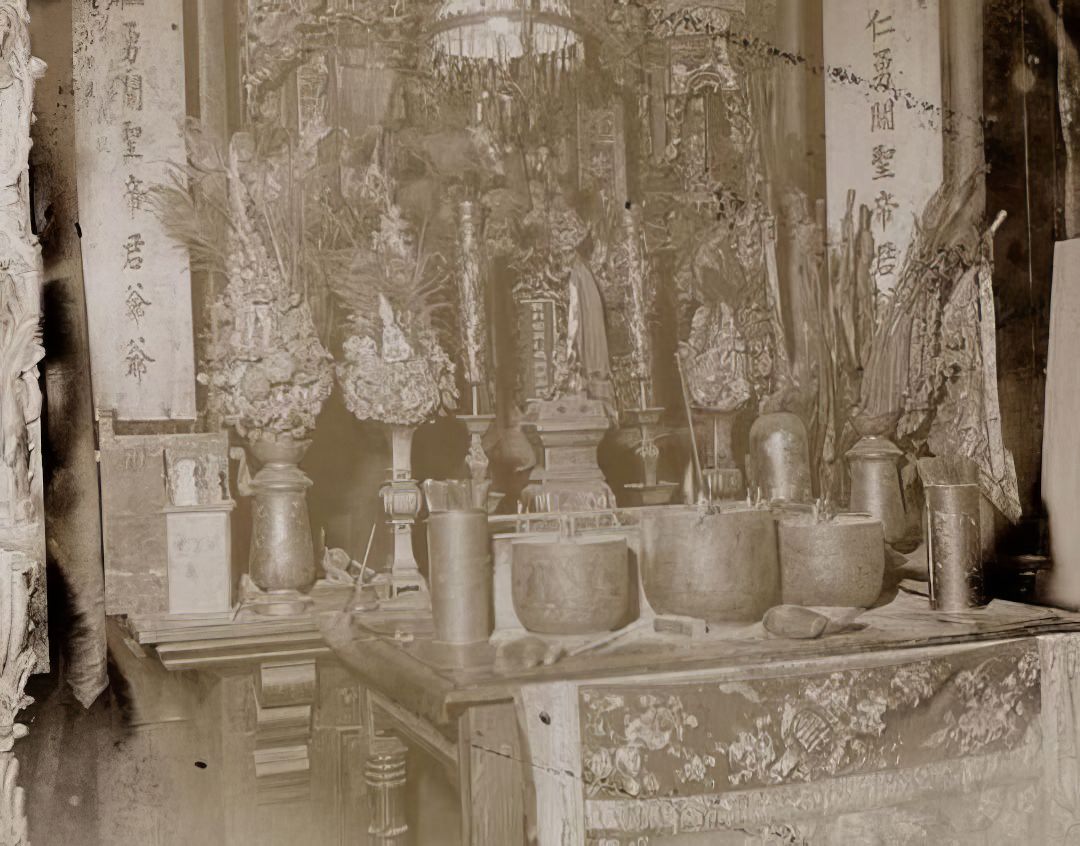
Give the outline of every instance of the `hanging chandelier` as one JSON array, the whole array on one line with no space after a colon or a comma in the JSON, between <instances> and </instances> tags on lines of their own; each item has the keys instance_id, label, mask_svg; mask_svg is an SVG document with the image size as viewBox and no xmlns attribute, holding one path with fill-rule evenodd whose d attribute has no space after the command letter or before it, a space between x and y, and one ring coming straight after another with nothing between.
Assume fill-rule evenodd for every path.
<instances>
[{"instance_id":1,"label":"hanging chandelier","mask_svg":"<svg viewBox=\"0 0 1080 846\"><path fill-rule=\"evenodd\" d=\"M523 80L540 78L553 82L574 69L584 57L583 40L567 0L442 0L428 29L433 69L438 76L448 80L493 87L508 79L520 84Z\"/></svg>"}]
</instances>

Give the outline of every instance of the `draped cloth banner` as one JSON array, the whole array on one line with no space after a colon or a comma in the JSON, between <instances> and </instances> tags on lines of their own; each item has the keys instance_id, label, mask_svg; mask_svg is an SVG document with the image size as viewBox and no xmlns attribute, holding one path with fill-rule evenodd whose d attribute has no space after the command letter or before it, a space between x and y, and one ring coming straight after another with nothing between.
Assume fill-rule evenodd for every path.
<instances>
[{"instance_id":1,"label":"draped cloth banner","mask_svg":"<svg viewBox=\"0 0 1080 846\"><path fill-rule=\"evenodd\" d=\"M74 5L75 87L79 207L95 408L114 411L119 420L192 419L196 416L190 273L184 254L166 235L149 202L151 187L166 181L169 164L186 161L182 124L186 112L182 0L113 0L107 4L83 0Z\"/></svg>"}]
</instances>

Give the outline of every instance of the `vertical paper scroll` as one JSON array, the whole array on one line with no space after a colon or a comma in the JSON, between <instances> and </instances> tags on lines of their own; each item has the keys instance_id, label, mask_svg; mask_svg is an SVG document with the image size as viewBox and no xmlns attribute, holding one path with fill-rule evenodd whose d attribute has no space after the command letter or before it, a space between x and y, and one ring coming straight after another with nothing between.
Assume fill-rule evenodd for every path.
<instances>
[{"instance_id":1,"label":"vertical paper scroll","mask_svg":"<svg viewBox=\"0 0 1080 846\"><path fill-rule=\"evenodd\" d=\"M898 280L903 257L914 235L914 219L943 182L943 160L940 16L938 0L847 0L824 2L824 56L827 67L826 100L827 181L829 230L837 234L846 210L846 192L855 189L857 203L870 208L876 253L872 269L879 290L891 290Z\"/></svg>"},{"instance_id":2,"label":"vertical paper scroll","mask_svg":"<svg viewBox=\"0 0 1080 846\"><path fill-rule=\"evenodd\" d=\"M150 187L166 181L168 164L186 160L182 123L186 113L181 0L113 0L107 3L79 2L75 10L75 70L79 209L95 402L98 409L114 410L118 418L135 420L188 419L195 417L194 366L190 277L185 255L167 235L148 204Z\"/></svg>"}]
</instances>

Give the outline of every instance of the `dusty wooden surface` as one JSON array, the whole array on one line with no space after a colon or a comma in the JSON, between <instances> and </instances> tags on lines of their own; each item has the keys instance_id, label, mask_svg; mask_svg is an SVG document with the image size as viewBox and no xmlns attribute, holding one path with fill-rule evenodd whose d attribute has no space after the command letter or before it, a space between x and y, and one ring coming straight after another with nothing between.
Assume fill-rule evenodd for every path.
<instances>
[{"instance_id":1,"label":"dusty wooden surface","mask_svg":"<svg viewBox=\"0 0 1080 846\"><path fill-rule=\"evenodd\" d=\"M550 666L500 673L493 668L494 650L487 646L477 649L464 661L433 644L431 621L384 615L324 615L320 621L325 638L337 656L368 685L435 723L446 724L471 706L512 700L521 686L555 681L694 673L863 654L1027 636L1056 631L1080 631L1080 615L999 601L984 610L962 615L947 615L932 611L924 597L900 594L893 602L867 612L857 620L865 628L807 641L770 638L759 624L712 632L702 641L688 642L674 635L652 635L602 651L564 658Z\"/></svg>"}]
</instances>

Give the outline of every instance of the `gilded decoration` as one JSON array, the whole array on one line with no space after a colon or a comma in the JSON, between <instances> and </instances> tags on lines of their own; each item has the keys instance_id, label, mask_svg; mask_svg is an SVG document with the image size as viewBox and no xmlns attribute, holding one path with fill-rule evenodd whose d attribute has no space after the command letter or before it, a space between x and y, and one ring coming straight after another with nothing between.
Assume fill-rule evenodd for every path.
<instances>
[{"instance_id":1,"label":"gilded decoration","mask_svg":"<svg viewBox=\"0 0 1080 846\"><path fill-rule=\"evenodd\" d=\"M589 687L581 692L583 763L586 798L663 798L804 783L853 774L880 772L942 760L1016 749L1025 743L1040 711L1038 648L1030 642L875 668L847 670L795 678L758 680L727 684L668 686L655 691Z\"/></svg>"}]
</instances>

